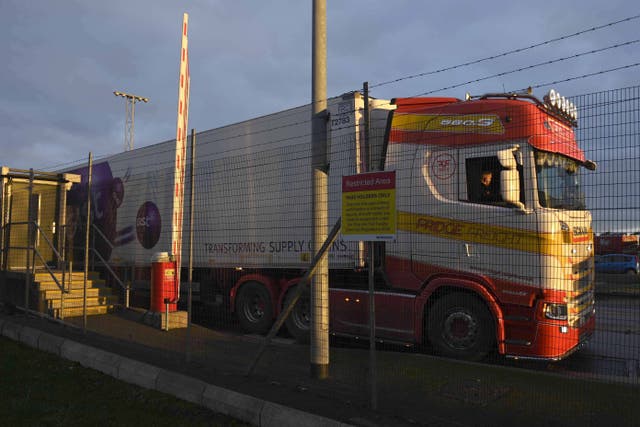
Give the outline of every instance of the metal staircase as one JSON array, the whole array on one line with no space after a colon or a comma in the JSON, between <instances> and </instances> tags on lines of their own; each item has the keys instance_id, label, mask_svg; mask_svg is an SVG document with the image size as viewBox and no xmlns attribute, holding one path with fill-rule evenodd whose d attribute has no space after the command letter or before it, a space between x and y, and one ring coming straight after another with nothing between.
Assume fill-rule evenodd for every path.
<instances>
[{"instance_id":1,"label":"metal staircase","mask_svg":"<svg viewBox=\"0 0 640 427\"><path fill-rule=\"evenodd\" d=\"M85 315L104 314L115 310L119 305L119 289L124 291L124 307L129 305L130 283L124 284L95 246L95 239L102 239L102 246L107 245L113 249L113 244L91 221L90 183L84 182L78 174L42 172L1 167L0 172L0 262L0 295L9 303L29 311L35 311L58 319ZM85 221L79 221L80 214L67 204L67 193L76 183L85 194L87 211ZM100 262L100 272L109 276L114 288L119 287L115 293L97 273L88 273L86 283L84 277L84 271L95 268L95 258ZM78 265L84 264L84 270L72 272L74 254ZM76 246L80 239L75 237L81 237L86 245L81 249ZM89 247L90 234L93 245Z\"/></svg>"},{"instance_id":2,"label":"metal staircase","mask_svg":"<svg viewBox=\"0 0 640 427\"><path fill-rule=\"evenodd\" d=\"M34 287L37 291L37 303L38 311L45 313L55 318L64 318L84 315L84 274L80 272L66 273L63 281L63 271L54 271L55 280L49 272L44 272L36 272L34 276ZM86 299L86 311L88 315L104 314L116 310L119 303L117 295L113 293L112 289L105 285L105 281L96 273L90 273L87 278ZM58 283L64 283L65 292L61 291Z\"/></svg>"}]
</instances>

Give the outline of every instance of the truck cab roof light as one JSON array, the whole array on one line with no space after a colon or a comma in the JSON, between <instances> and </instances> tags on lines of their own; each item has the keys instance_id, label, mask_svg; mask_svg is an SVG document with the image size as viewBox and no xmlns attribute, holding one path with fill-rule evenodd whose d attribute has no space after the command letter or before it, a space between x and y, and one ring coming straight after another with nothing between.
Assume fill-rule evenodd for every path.
<instances>
[{"instance_id":1,"label":"truck cab roof light","mask_svg":"<svg viewBox=\"0 0 640 427\"><path fill-rule=\"evenodd\" d=\"M543 98L546 107L556 114L570 121L573 126L577 126L578 112L577 106L572 102L566 98L560 95L561 94L552 88Z\"/></svg>"}]
</instances>

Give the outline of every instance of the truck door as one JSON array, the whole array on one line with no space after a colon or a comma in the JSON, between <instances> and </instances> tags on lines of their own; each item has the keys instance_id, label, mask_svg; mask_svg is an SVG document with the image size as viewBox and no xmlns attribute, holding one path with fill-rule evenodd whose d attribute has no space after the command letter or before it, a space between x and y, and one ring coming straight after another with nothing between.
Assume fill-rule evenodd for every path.
<instances>
[{"instance_id":1,"label":"truck door","mask_svg":"<svg viewBox=\"0 0 640 427\"><path fill-rule=\"evenodd\" d=\"M412 219L411 248L412 270L415 275L424 280L434 273L446 270L458 270L461 251L459 241L461 231L460 222L456 220L456 213L459 209L459 150L449 148L436 150L420 147L416 151L411 170L410 191L410 202L406 209Z\"/></svg>"},{"instance_id":2,"label":"truck door","mask_svg":"<svg viewBox=\"0 0 640 427\"><path fill-rule=\"evenodd\" d=\"M460 175L461 189L460 209L456 215L464 225L465 231L459 243L461 270L502 281L509 286L534 283L536 275L535 270L538 263L530 247L531 238L537 232L535 214L525 214L524 209L524 197L522 164L512 147L498 147L494 146L479 149L461 150L461 162ZM503 200L503 188L508 186L520 193L516 202Z\"/></svg>"}]
</instances>

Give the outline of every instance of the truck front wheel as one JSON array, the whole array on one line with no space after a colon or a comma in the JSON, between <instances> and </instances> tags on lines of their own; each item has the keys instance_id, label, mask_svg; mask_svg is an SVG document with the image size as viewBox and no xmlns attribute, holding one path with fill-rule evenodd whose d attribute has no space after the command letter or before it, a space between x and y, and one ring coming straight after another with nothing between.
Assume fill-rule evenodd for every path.
<instances>
[{"instance_id":1,"label":"truck front wheel","mask_svg":"<svg viewBox=\"0 0 640 427\"><path fill-rule=\"evenodd\" d=\"M495 336L495 329L493 319L490 312L482 301L472 295L460 293L454 293L441 297L429 310L426 328L428 332L428 338L433 347L435 353L442 356L473 361L482 360L492 348Z\"/></svg>"},{"instance_id":2,"label":"truck front wheel","mask_svg":"<svg viewBox=\"0 0 640 427\"><path fill-rule=\"evenodd\" d=\"M236 311L240 325L244 331L248 333L263 334L268 331L272 323L273 315L273 311L270 294L266 288L261 284L257 282L248 282L241 287L236 300Z\"/></svg>"},{"instance_id":3,"label":"truck front wheel","mask_svg":"<svg viewBox=\"0 0 640 427\"><path fill-rule=\"evenodd\" d=\"M310 334L310 319L311 315L310 310L310 298L309 291L305 290L297 301L290 314L287 318L285 322L287 330L294 339L299 343L308 343ZM284 301L284 308L288 307L292 299L296 289L291 289L287 294Z\"/></svg>"}]
</instances>

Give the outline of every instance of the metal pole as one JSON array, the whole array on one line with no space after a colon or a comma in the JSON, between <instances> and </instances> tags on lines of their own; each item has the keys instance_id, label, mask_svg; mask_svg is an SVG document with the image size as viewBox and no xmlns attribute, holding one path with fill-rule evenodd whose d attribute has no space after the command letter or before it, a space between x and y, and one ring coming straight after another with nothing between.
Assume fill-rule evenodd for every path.
<instances>
[{"instance_id":1,"label":"metal pole","mask_svg":"<svg viewBox=\"0 0 640 427\"><path fill-rule=\"evenodd\" d=\"M307 288L311 279L316 272L321 258L324 257L334 242L341 228L341 218L339 218L332 229L319 251L312 260L309 268L293 290L293 297L287 306L280 313L264 341L255 358L248 370L247 375L251 375L254 369L265 350L279 330L293 309L296 303L302 294Z\"/></svg>"},{"instance_id":2,"label":"metal pole","mask_svg":"<svg viewBox=\"0 0 640 427\"><path fill-rule=\"evenodd\" d=\"M169 331L169 299L165 298L165 331Z\"/></svg>"},{"instance_id":3,"label":"metal pole","mask_svg":"<svg viewBox=\"0 0 640 427\"><path fill-rule=\"evenodd\" d=\"M0 176L0 222L0 264L1 268L6 269L4 260L6 255L5 251L6 251L5 237L6 227L5 214L6 210L5 206L7 202L7 177L4 175L6 170L8 173L8 168L2 167L0 169L1 178Z\"/></svg>"},{"instance_id":4,"label":"metal pole","mask_svg":"<svg viewBox=\"0 0 640 427\"><path fill-rule=\"evenodd\" d=\"M24 301L25 305L25 309L29 310L29 292L32 280L31 261L31 255L30 250L35 251L33 234L32 217L32 201L33 189L34 173L33 169L30 169L29 178L28 196L27 231L26 269L25 284L25 297Z\"/></svg>"},{"instance_id":5,"label":"metal pole","mask_svg":"<svg viewBox=\"0 0 640 427\"><path fill-rule=\"evenodd\" d=\"M365 164L364 171L369 172L373 171L372 158L372 150L370 144L369 109L369 93L368 82L364 82L363 85L364 109L364 133L363 156L363 161Z\"/></svg>"},{"instance_id":6,"label":"metal pole","mask_svg":"<svg viewBox=\"0 0 640 427\"><path fill-rule=\"evenodd\" d=\"M128 150L133 150L134 146L135 118L135 105L136 99L132 97L131 99L130 97L130 116L129 133L129 137Z\"/></svg>"},{"instance_id":7,"label":"metal pole","mask_svg":"<svg viewBox=\"0 0 640 427\"><path fill-rule=\"evenodd\" d=\"M191 129L190 165L190 195L189 212L189 244L188 252L189 256L188 265L188 286L187 313L186 350L186 361L191 362L191 326L192 304L192 290L193 268L193 254L194 210L194 180L195 174L194 170L195 166L195 146L196 142L195 129Z\"/></svg>"},{"instance_id":8,"label":"metal pole","mask_svg":"<svg viewBox=\"0 0 640 427\"><path fill-rule=\"evenodd\" d=\"M130 278L130 280L125 282L126 287L125 288L125 308L129 309L130 305L130 292L133 281L133 278ZM125 272L125 277L126 275L126 269L127 271L126 265L124 268Z\"/></svg>"},{"instance_id":9,"label":"metal pole","mask_svg":"<svg viewBox=\"0 0 640 427\"><path fill-rule=\"evenodd\" d=\"M312 67L312 139L313 219L313 245L314 253L319 253L323 243L327 238L328 219L327 176L326 112L326 0L313 0ZM326 253L319 261L317 272L314 276L311 291L310 369L311 377L317 379L326 379L329 375L329 305L328 260Z\"/></svg>"},{"instance_id":10,"label":"metal pole","mask_svg":"<svg viewBox=\"0 0 640 427\"><path fill-rule=\"evenodd\" d=\"M67 189L67 183L63 181L58 183L58 214L56 231L57 237L57 249L60 256L57 260L57 264L58 268L62 268L62 263L66 262L65 247L64 249L66 230L66 211Z\"/></svg>"},{"instance_id":11,"label":"metal pole","mask_svg":"<svg viewBox=\"0 0 640 427\"><path fill-rule=\"evenodd\" d=\"M94 251L91 251L91 261L90 267L92 271L95 270L95 255ZM96 247L96 233L93 233L92 237L91 235L91 248L95 249Z\"/></svg>"},{"instance_id":12,"label":"metal pole","mask_svg":"<svg viewBox=\"0 0 640 427\"><path fill-rule=\"evenodd\" d=\"M131 289L134 285L135 281L135 275L136 271L135 266L135 261L134 261L131 267L131 272L130 270L131 278L130 282L128 285L126 295L127 308L129 308L130 302L130 293Z\"/></svg>"},{"instance_id":13,"label":"metal pole","mask_svg":"<svg viewBox=\"0 0 640 427\"><path fill-rule=\"evenodd\" d=\"M5 167L1 167L0 169L2 176L1 181L2 187L0 191L1 219L0 230L0 242L2 250L0 252L0 268L7 269L8 246L9 246L7 238L10 226L9 225L9 206L11 190L11 185L8 177L7 176L9 172L9 168Z\"/></svg>"},{"instance_id":14,"label":"metal pole","mask_svg":"<svg viewBox=\"0 0 640 427\"><path fill-rule=\"evenodd\" d=\"M91 201L92 179L92 167L93 161L92 154L90 151L88 161L87 195L87 202L86 200L87 207L86 211L85 234L84 263L83 295L83 333L86 333L87 323L87 285L89 266L89 249L91 214Z\"/></svg>"},{"instance_id":15,"label":"metal pole","mask_svg":"<svg viewBox=\"0 0 640 427\"><path fill-rule=\"evenodd\" d=\"M124 139L124 151L129 151L131 146L130 139L130 99L125 98L125 116Z\"/></svg>"},{"instance_id":16,"label":"metal pole","mask_svg":"<svg viewBox=\"0 0 640 427\"><path fill-rule=\"evenodd\" d=\"M64 320L64 296L66 287L67 271L66 235L67 233L66 216L67 182L62 182L58 184L59 204L58 229L58 249L60 256L58 260L58 266L62 271L61 307L60 308L60 318Z\"/></svg>"},{"instance_id":17,"label":"metal pole","mask_svg":"<svg viewBox=\"0 0 640 427\"><path fill-rule=\"evenodd\" d=\"M375 316L375 256L375 242L370 241L368 246L369 248L368 273L369 301L369 363L370 367L369 372L370 378L371 406L373 410L377 410L377 381L376 350L375 331L376 327ZM370 125L369 102L369 93L368 82L364 82L363 86L364 98L364 145L367 155L366 159L368 172L373 171L373 164L372 160L373 156L372 149L370 142Z\"/></svg>"}]
</instances>

